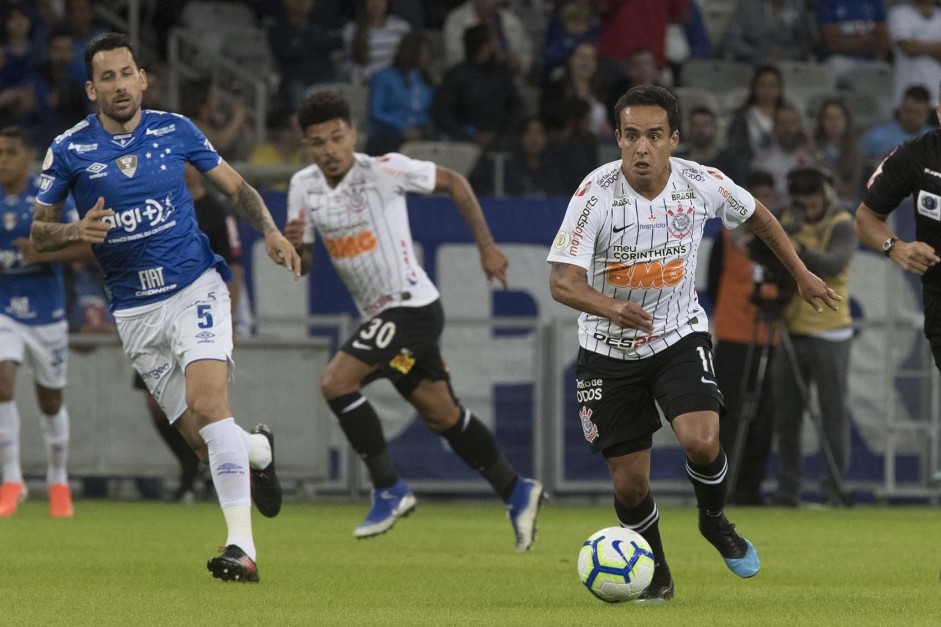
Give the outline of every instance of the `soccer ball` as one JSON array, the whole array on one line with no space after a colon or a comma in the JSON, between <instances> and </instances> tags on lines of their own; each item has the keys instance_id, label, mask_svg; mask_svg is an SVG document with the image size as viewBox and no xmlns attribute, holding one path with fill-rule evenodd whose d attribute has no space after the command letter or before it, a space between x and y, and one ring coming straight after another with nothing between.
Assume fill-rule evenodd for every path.
<instances>
[{"instance_id":1,"label":"soccer ball","mask_svg":"<svg viewBox=\"0 0 941 627\"><path fill-rule=\"evenodd\" d=\"M631 530L619 527L610 527L598 531L585 541L579 553L577 566L580 579L587 589L598 598L606 602L613 603L633 600L648 587L653 577L655 562L651 547L641 535Z\"/></svg>"}]
</instances>

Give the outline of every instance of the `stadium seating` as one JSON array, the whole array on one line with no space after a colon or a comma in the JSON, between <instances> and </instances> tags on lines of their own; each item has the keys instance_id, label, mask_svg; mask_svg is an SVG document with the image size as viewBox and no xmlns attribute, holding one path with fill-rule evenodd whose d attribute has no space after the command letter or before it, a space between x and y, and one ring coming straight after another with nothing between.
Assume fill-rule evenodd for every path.
<instances>
[{"instance_id":1,"label":"stadium seating","mask_svg":"<svg viewBox=\"0 0 941 627\"><path fill-rule=\"evenodd\" d=\"M440 165L454 170L468 177L481 154L481 148L472 142L458 142L438 140L406 141L400 148L401 153L412 158L433 161Z\"/></svg>"},{"instance_id":2,"label":"stadium seating","mask_svg":"<svg viewBox=\"0 0 941 627\"><path fill-rule=\"evenodd\" d=\"M721 94L731 89L749 85L753 74L753 69L748 64L733 61L714 59L691 59L684 64L682 70L682 84L687 87L696 87L706 89Z\"/></svg>"}]
</instances>

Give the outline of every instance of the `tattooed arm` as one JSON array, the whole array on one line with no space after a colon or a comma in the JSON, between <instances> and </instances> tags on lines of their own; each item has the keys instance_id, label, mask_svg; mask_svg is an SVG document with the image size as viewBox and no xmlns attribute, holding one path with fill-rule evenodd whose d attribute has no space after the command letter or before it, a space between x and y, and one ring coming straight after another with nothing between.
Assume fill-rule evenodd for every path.
<instances>
[{"instance_id":1,"label":"tattooed arm","mask_svg":"<svg viewBox=\"0 0 941 627\"><path fill-rule=\"evenodd\" d=\"M787 235L777 220L764 205L756 200L756 207L754 213L745 223L753 233L761 239L774 253L794 278L802 298L818 312L822 312L822 307L816 302L818 299L832 309L839 309L837 302L843 299L837 293L827 286L824 281L808 270L797 254Z\"/></svg>"},{"instance_id":2,"label":"tattooed arm","mask_svg":"<svg viewBox=\"0 0 941 627\"><path fill-rule=\"evenodd\" d=\"M52 205L45 205L37 202L34 207L34 217L29 238L36 252L41 253L55 251L77 242L85 242L93 244L101 244L105 239L112 225L102 219L115 215L111 209L104 209L104 199L100 196L96 203L79 222L64 224L60 222L63 203Z\"/></svg>"},{"instance_id":3,"label":"tattooed arm","mask_svg":"<svg viewBox=\"0 0 941 627\"><path fill-rule=\"evenodd\" d=\"M587 271L582 267L566 263L550 262L550 290L554 300L577 310L609 319L618 326L637 329L649 333L653 332L653 320L651 314L633 302L614 299L606 296L589 286L587 279Z\"/></svg>"},{"instance_id":4,"label":"tattooed arm","mask_svg":"<svg viewBox=\"0 0 941 627\"><path fill-rule=\"evenodd\" d=\"M275 224L269 211L257 190L250 185L226 161L220 161L219 165L204 174L227 196L236 214L245 219L258 231L264 235L266 250L269 256L276 264L285 266L297 279L300 275L301 261L294 247L282 234Z\"/></svg>"}]
</instances>

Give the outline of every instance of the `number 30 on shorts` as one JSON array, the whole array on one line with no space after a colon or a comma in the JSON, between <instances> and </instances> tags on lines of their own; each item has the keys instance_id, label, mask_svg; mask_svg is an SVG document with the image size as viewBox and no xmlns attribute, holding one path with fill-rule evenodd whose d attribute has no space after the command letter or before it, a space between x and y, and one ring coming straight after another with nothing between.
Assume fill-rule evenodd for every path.
<instances>
[{"instance_id":1,"label":"number 30 on shorts","mask_svg":"<svg viewBox=\"0 0 941 627\"><path fill-rule=\"evenodd\" d=\"M396 326L394 322L390 321L384 321L379 318L371 320L370 324L359 333L359 337L365 340L372 340L375 336L375 345L381 349L387 347L394 337L396 330Z\"/></svg>"}]
</instances>

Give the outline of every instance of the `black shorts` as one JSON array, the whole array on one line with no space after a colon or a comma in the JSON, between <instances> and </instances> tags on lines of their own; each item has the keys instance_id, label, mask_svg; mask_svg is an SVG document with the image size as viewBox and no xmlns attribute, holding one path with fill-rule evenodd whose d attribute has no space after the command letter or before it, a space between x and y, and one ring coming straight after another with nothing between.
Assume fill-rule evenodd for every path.
<instances>
[{"instance_id":1,"label":"black shorts","mask_svg":"<svg viewBox=\"0 0 941 627\"><path fill-rule=\"evenodd\" d=\"M712 342L709 333L697 332L685 337L662 352L645 359L626 361L611 358L580 348L576 369L576 395L583 432L593 451L603 453L605 457L614 457L651 448L653 433L661 427L660 409L669 422L681 414L697 411L713 411L720 413L722 409L722 395L717 385L712 363Z\"/></svg>"},{"instance_id":2,"label":"black shorts","mask_svg":"<svg viewBox=\"0 0 941 627\"><path fill-rule=\"evenodd\" d=\"M936 367L941 371L941 289L923 285L923 295L925 330L925 336L929 343L934 359Z\"/></svg>"},{"instance_id":3,"label":"black shorts","mask_svg":"<svg viewBox=\"0 0 941 627\"><path fill-rule=\"evenodd\" d=\"M342 346L340 350L368 364L377 366L378 370L367 378L366 383L379 378L388 378L406 399L422 380L440 380L449 381L449 374L440 352L439 340L444 326L444 311L439 299L430 304L420 307L399 307L386 310L361 324Z\"/></svg>"}]
</instances>

